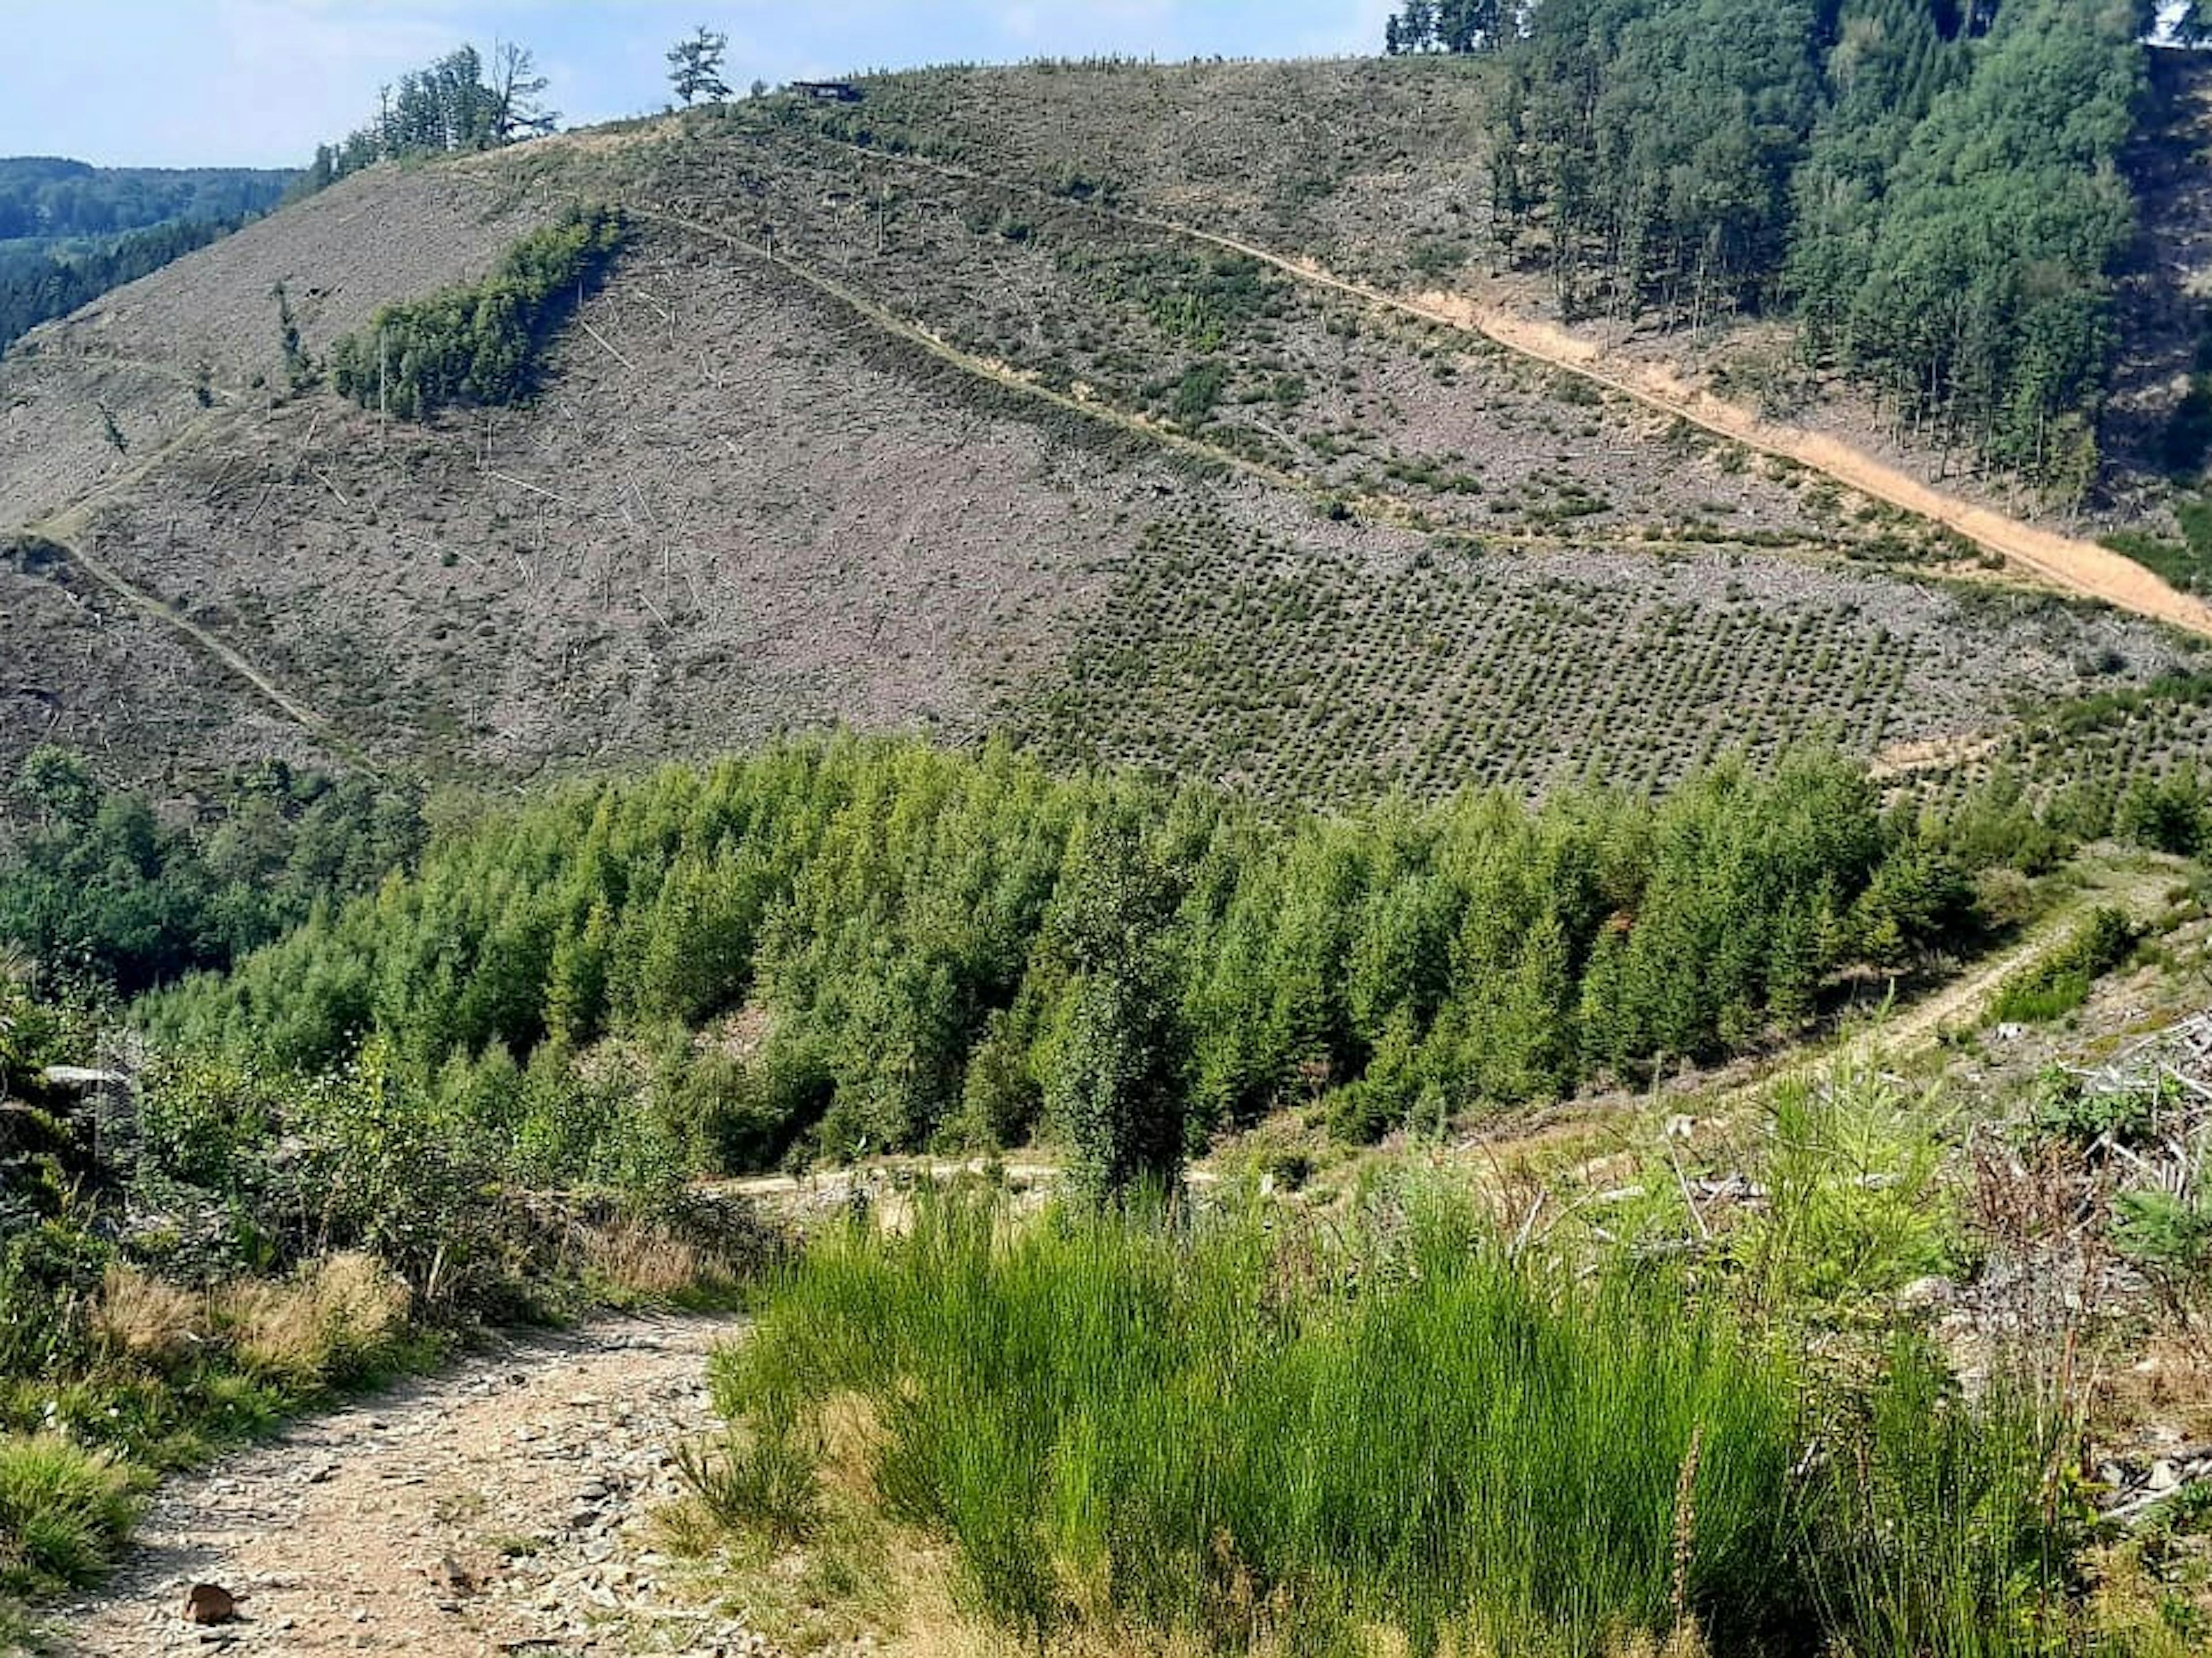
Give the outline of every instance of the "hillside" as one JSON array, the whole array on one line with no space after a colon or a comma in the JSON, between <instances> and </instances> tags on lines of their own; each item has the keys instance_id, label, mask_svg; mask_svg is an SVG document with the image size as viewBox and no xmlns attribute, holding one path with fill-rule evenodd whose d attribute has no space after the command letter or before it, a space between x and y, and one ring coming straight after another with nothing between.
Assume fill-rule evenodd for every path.
<instances>
[{"instance_id":1,"label":"hillside","mask_svg":"<svg viewBox=\"0 0 2212 1658\"><path fill-rule=\"evenodd\" d=\"M1128 759L1310 800L1490 780L1532 790L1586 775L1661 785L1729 747L1763 755L1814 734L1867 756L1923 754L2000 737L2021 706L2148 682L2194 659L2182 635L2033 591L1984 548L1782 458L1790 451L1607 373L1563 371L1444 318L1305 278L1304 265L1417 292L1440 237L1468 244L1492 89L1486 64L1410 61L924 73L873 81L856 112L769 100L434 165L371 168L37 333L0 366L0 503L29 544L0 579L14 703L1 762L49 735L147 779L260 752L512 774L721 747L834 722L965 738L1006 727L1066 759ZM407 425L286 384L276 286L314 357L383 305L481 276L517 236L579 197L625 207L632 245L552 350L542 393L526 405ZM1280 267L1230 251L1200 230L1282 255Z\"/></svg>"},{"instance_id":2,"label":"hillside","mask_svg":"<svg viewBox=\"0 0 2212 1658\"><path fill-rule=\"evenodd\" d=\"M37 324L69 313L112 288L157 269L279 203L295 176L286 172L240 169L102 168L56 157L0 158L0 353Z\"/></svg>"},{"instance_id":3,"label":"hillside","mask_svg":"<svg viewBox=\"0 0 2212 1658\"><path fill-rule=\"evenodd\" d=\"M713 1649L810 1658L1316 1653L1337 1658L2185 1658L2212 1636L2212 503L2183 461L2212 423L2191 153L2210 81L2139 46L2134 0L1545 0L1504 40L1496 0L1441 0L1399 13L1393 35L1482 47L1378 60L918 70L502 146L474 50L450 53L313 170L313 193L45 327L0 358L0 1650Z\"/></svg>"},{"instance_id":4,"label":"hillside","mask_svg":"<svg viewBox=\"0 0 2212 1658\"><path fill-rule=\"evenodd\" d=\"M15 245L63 243L113 236L169 222L231 219L258 214L275 206L294 175L285 171L238 168L103 167L57 157L0 157L0 256L13 251Z\"/></svg>"}]
</instances>

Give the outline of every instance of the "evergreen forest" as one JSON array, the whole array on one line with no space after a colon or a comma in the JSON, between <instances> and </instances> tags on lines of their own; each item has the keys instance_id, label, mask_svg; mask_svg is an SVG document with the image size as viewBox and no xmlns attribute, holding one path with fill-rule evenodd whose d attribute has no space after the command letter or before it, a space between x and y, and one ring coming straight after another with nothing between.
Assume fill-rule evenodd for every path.
<instances>
[{"instance_id":1,"label":"evergreen forest","mask_svg":"<svg viewBox=\"0 0 2212 1658\"><path fill-rule=\"evenodd\" d=\"M1494 54L1504 87L1492 175L1495 228L1520 260L1547 273L1565 315L1645 318L1686 328L1735 313L1795 318L1805 368L1850 375L1879 398L1895 426L2080 498L2098 478L2100 421L2114 350L2113 282L2130 250L2136 214L2121 157L2148 97L2142 42L2155 20L2136 0L1541 0L1527 7L1415 3L1390 20L1391 48Z\"/></svg>"}]
</instances>

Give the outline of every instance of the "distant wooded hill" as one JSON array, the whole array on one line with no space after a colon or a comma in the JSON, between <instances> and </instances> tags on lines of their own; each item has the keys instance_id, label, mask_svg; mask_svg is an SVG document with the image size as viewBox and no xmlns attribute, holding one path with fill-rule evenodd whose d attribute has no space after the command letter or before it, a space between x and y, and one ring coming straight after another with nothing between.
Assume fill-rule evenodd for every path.
<instances>
[{"instance_id":1,"label":"distant wooded hill","mask_svg":"<svg viewBox=\"0 0 2212 1658\"><path fill-rule=\"evenodd\" d=\"M55 240L109 237L175 221L216 222L264 212L276 204L294 176L289 171L225 168L101 168L77 161L45 157L0 158L0 242L24 240Z\"/></svg>"},{"instance_id":2,"label":"distant wooded hill","mask_svg":"<svg viewBox=\"0 0 2212 1658\"><path fill-rule=\"evenodd\" d=\"M0 351L41 322L66 314L115 287L148 274L276 206L295 175L288 171L230 168L106 168L59 157L0 157Z\"/></svg>"}]
</instances>

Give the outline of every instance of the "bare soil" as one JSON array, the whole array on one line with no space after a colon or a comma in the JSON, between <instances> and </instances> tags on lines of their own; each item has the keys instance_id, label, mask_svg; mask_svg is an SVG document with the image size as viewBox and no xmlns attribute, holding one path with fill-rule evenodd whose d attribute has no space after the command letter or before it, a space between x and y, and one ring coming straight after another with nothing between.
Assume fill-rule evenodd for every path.
<instances>
[{"instance_id":1,"label":"bare soil","mask_svg":"<svg viewBox=\"0 0 2212 1658\"><path fill-rule=\"evenodd\" d=\"M304 1657L367 1652L477 1658L520 1652L731 1654L761 1651L765 1643L715 1609L654 1546L653 1511L678 1497L675 1447L714 1425L703 1384L706 1355L737 1327L726 1318L611 1320L567 1333L511 1334L448 1371L302 1422L278 1439L165 1485L142 1524L132 1554L102 1591L64 1610L54 1630L62 1658L152 1658L152 1655L218 1650ZM237 1619L203 1629L180 1615L192 1583L216 1582L238 1597Z\"/></svg>"},{"instance_id":2,"label":"bare soil","mask_svg":"<svg viewBox=\"0 0 2212 1658\"><path fill-rule=\"evenodd\" d=\"M1748 446L1799 463L1876 500L1942 525L2069 591L2212 638L2212 607L2193 595L2181 593L2146 568L2105 547L2009 517L1994 507L1954 498L1832 435L1760 417L1656 367L1617 367L1607 363L1593 343L1553 323L1481 307L1460 296L1431 292L1411 302L1423 311L1476 328L1517 350L1622 390Z\"/></svg>"}]
</instances>

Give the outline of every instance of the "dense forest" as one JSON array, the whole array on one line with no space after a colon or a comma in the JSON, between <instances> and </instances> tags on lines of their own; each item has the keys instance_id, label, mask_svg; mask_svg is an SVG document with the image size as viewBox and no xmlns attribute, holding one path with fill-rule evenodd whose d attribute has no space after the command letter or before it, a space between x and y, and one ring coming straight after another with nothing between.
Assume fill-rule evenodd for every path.
<instances>
[{"instance_id":1,"label":"dense forest","mask_svg":"<svg viewBox=\"0 0 2212 1658\"><path fill-rule=\"evenodd\" d=\"M420 791L356 776L339 779L272 763L237 774L179 823L140 796L101 786L78 756L47 746L29 756L3 803L15 827L11 850L0 861L0 946L20 950L51 986L93 985L128 997L196 969L222 970L240 956L309 919L317 905L368 890L420 853L426 834Z\"/></svg>"},{"instance_id":2,"label":"dense forest","mask_svg":"<svg viewBox=\"0 0 2212 1658\"><path fill-rule=\"evenodd\" d=\"M1504 796L1473 795L1433 811L1389 804L1357 817L1278 816L1215 793L1097 775L1059 780L1001 750L964 759L914 746L839 740L629 781L579 785L434 842L416 876L313 918L222 979L196 980L155 998L145 1015L164 1045L291 1073L330 1072L372 1040L430 1111L495 1130L544 1176L581 1177L658 1121L666 1157L690 1168L742 1169L866 1149L1024 1142L1040 1130L1103 1147L1102 1173L1117 1180L1285 1103L1310 1102L1354 1140L1466 1108L1555 1097L1589 1078L1723 1054L1803 1029L1853 963L1898 974L1976 929L1972 874L1993 860L2055 856L2055 837L2008 796L1983 796L1941 823L1885 813L1856 768L1808 754L1765 780L1726 766L1660 803L1570 794L1534 811Z\"/></svg>"},{"instance_id":3,"label":"dense forest","mask_svg":"<svg viewBox=\"0 0 2212 1658\"><path fill-rule=\"evenodd\" d=\"M2098 426L2112 355L2112 283L2135 226L2134 202L2118 163L2146 94L2142 40L2155 20L2142 0L1553 0L1518 7L1421 1L1390 19L1391 51L1494 52L1501 60L1504 107L1492 203L1498 228L1518 258L1548 272L1563 310L1697 325L1729 313L1787 313L1799 319L1805 370L1844 372L1876 392L1896 425L2039 481L2061 499L2078 500L2099 473Z\"/></svg>"},{"instance_id":4,"label":"dense forest","mask_svg":"<svg viewBox=\"0 0 2212 1658\"><path fill-rule=\"evenodd\" d=\"M331 367L334 388L363 405L409 419L425 418L446 404L506 404L531 390L539 355L582 295L596 288L627 237L624 217L617 209L579 205L510 246L483 281L382 307L364 333L341 337L333 348Z\"/></svg>"},{"instance_id":5,"label":"dense forest","mask_svg":"<svg viewBox=\"0 0 2212 1658\"><path fill-rule=\"evenodd\" d=\"M0 242L29 239L56 240L107 237L179 221L208 222L234 220L266 211L275 205L293 178L289 172L244 169L100 168L76 161L40 157L0 158Z\"/></svg>"}]
</instances>

